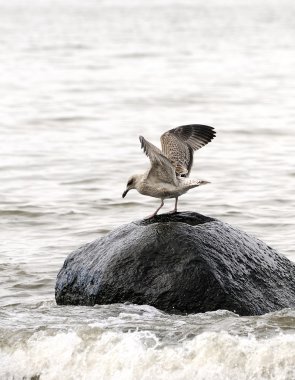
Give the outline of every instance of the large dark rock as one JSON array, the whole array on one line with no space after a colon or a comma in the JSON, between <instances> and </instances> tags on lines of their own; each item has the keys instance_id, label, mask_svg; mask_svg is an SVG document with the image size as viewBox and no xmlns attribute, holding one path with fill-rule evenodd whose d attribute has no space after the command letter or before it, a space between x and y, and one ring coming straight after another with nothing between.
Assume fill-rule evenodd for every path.
<instances>
[{"instance_id":1,"label":"large dark rock","mask_svg":"<svg viewBox=\"0 0 295 380\"><path fill-rule=\"evenodd\" d=\"M137 221L120 227L103 237L78 249L69 255L58 275L56 286L56 302L60 304L87 305L129 302L137 304L149 304L168 312L192 313L210 311L218 309L226 309L242 315L252 315L261 314L287 307L295 307L295 265L259 240L223 222L192 212L185 212L174 214L163 214L148 220Z\"/></svg>"}]
</instances>

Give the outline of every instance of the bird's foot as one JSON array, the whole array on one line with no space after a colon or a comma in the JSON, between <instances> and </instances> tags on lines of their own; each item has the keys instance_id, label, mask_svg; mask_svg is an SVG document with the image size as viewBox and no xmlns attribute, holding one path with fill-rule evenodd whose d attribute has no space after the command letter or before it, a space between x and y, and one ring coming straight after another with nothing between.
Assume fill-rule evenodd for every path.
<instances>
[{"instance_id":1,"label":"bird's foot","mask_svg":"<svg viewBox=\"0 0 295 380\"><path fill-rule=\"evenodd\" d=\"M170 211L169 210L168 214L173 214L177 213L177 210L175 209Z\"/></svg>"},{"instance_id":2,"label":"bird's foot","mask_svg":"<svg viewBox=\"0 0 295 380\"><path fill-rule=\"evenodd\" d=\"M145 220L150 219L156 216L158 214L154 213L150 215L149 215L144 218Z\"/></svg>"}]
</instances>

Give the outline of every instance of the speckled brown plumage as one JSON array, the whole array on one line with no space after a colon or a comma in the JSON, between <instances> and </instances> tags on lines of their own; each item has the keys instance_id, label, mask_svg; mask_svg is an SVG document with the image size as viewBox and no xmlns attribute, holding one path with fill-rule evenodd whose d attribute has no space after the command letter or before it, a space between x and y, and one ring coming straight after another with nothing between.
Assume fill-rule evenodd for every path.
<instances>
[{"instance_id":1,"label":"speckled brown plumage","mask_svg":"<svg viewBox=\"0 0 295 380\"><path fill-rule=\"evenodd\" d=\"M190 172L193 162L193 155L194 151L199 149L211 141L215 136L215 132L213 128L205 125L194 124L177 127L166 132L161 136L162 152L169 160L175 168L177 176L178 175L188 176Z\"/></svg>"},{"instance_id":2,"label":"speckled brown plumage","mask_svg":"<svg viewBox=\"0 0 295 380\"><path fill-rule=\"evenodd\" d=\"M131 189L135 189L141 194L161 199L161 203L159 207L152 216L156 214L164 204L164 199L171 198L175 198L175 206L173 212L177 212L177 205L178 197L195 187L209 183L208 181L196 179L188 179L189 174L193 163L193 152L205 145L215 137L215 132L213 128L205 125L195 124L191 124L172 129L164 133L161 137L162 151L142 136L139 137L143 150L150 160L151 166L145 173L133 175L128 181L126 189L122 195L123 199Z\"/></svg>"}]
</instances>

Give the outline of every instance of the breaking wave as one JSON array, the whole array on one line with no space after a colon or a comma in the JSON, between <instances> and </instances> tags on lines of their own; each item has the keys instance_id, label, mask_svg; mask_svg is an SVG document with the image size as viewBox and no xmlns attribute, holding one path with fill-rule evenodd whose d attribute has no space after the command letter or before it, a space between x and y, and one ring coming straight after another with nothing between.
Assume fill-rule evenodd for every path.
<instances>
[{"instance_id":1,"label":"breaking wave","mask_svg":"<svg viewBox=\"0 0 295 380\"><path fill-rule=\"evenodd\" d=\"M253 336L244 337L231 335L227 332L204 332L190 339L171 345L167 344L163 345L155 333L144 331L123 332L117 331L103 331L100 327L88 326L77 330L65 331L57 331L43 330L35 332L29 336L28 331L11 345L8 340L5 345L1 347L0 360L2 364L0 369L1 379L88 379L137 380L161 379L180 380L196 378L200 380L216 380L225 379L230 380L263 379L290 380L295 378L295 342L294 335L288 334L280 334L267 339L258 339Z\"/></svg>"}]
</instances>

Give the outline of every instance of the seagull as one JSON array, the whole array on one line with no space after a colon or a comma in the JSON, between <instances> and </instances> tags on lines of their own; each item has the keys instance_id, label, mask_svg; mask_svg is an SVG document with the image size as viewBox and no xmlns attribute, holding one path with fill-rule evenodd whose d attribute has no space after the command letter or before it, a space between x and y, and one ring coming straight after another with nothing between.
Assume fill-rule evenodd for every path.
<instances>
[{"instance_id":1,"label":"seagull","mask_svg":"<svg viewBox=\"0 0 295 380\"><path fill-rule=\"evenodd\" d=\"M206 125L196 124L192 124L177 127L166 132L160 137L162 151L142 136L138 136L144 152L150 160L151 166L145 173L133 175L128 180L126 189L122 195L123 199L131 189L136 189L140 194L161 199L161 203L157 210L149 217L154 217L163 206L166 198L175 198L175 205L174 210L170 213L176 213L177 209L178 197L185 193L191 189L209 183L208 181L188 178L193 164L193 153L210 142L215 136L214 128Z\"/></svg>"}]
</instances>

